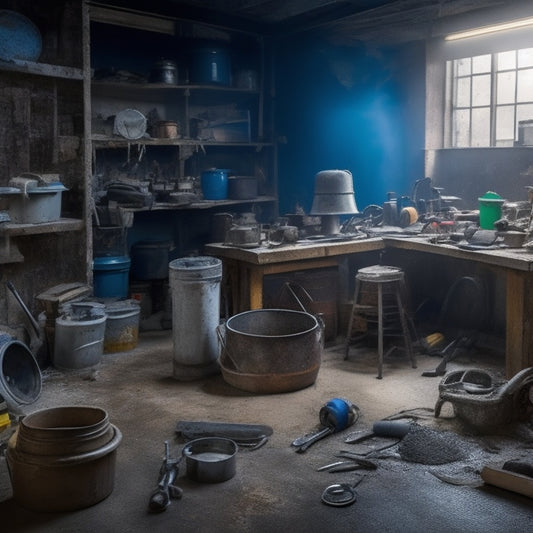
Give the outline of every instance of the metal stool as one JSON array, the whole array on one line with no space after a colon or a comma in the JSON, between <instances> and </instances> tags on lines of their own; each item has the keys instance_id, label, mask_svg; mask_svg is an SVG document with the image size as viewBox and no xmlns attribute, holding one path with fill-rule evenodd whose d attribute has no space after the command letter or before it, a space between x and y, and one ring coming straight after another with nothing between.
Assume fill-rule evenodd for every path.
<instances>
[{"instance_id":1,"label":"metal stool","mask_svg":"<svg viewBox=\"0 0 533 533\"><path fill-rule=\"evenodd\" d=\"M378 379L382 378L383 356L383 342L384 336L403 336L405 350L409 356L413 369L416 365L405 305L407 292L405 283L404 272L398 267L376 265L357 270L355 281L355 289L353 303L346 336L345 347L345 360L347 359L350 345L354 340L353 333L354 321L360 316L368 323L377 322L378 352ZM377 289L377 302L363 303L360 299L363 293L364 284L369 284L365 287Z\"/></svg>"}]
</instances>

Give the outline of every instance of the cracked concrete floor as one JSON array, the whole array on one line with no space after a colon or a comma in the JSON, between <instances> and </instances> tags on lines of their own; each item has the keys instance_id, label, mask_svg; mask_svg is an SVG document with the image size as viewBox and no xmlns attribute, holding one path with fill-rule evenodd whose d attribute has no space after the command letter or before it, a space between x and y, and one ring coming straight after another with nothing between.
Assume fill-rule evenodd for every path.
<instances>
[{"instance_id":1,"label":"cracked concrete floor","mask_svg":"<svg viewBox=\"0 0 533 533\"><path fill-rule=\"evenodd\" d=\"M480 438L472 434L446 408L437 420L430 414L438 395L439 378L421 377L421 371L436 368L436 358L417 354L418 368L413 369L403 356L390 356L385 362L383 380L376 380L376 356L372 350L352 350L349 360L343 360L341 345L326 348L316 383L304 390L274 395L254 395L232 388L218 375L191 382L179 382L172 378L172 331L142 333L137 347L132 351L105 355L96 371L61 372L50 368L43 372L43 391L37 402L25 409L26 413L55 406L88 405L103 407L124 436L118 449L114 490L107 499L89 508L69 513L38 513L21 508L11 498L8 474L3 457L0 463L0 516L3 531L128 532L160 531L221 532L272 532L289 530L296 532L406 532L429 531L435 532L505 533L533 531L532 501L527 497L480 483L479 470L485 464L514 459L531 460L530 427L504 427L499 434ZM183 464L177 482L183 490L182 500L174 500L162 514L147 513L149 497L157 483L165 442L169 440L171 455L180 455L183 444L174 431L179 420L200 420L271 425L273 433L266 445L254 451L240 450L237 455L237 474L230 480L217 484L203 484L188 480ZM336 461L335 455L342 449L354 450L356 445L343 443L347 433L371 428L373 422L405 410L418 414L417 423L441 431L452 431L469 444L471 452L462 460L439 466L404 461L392 447L377 461L377 470L338 473L318 472L317 467ZM315 443L306 453L298 454L290 444L293 439L317 428L319 408L333 397L347 398L360 408L360 417L354 426ZM320 502L323 490L334 482L355 482L363 473L365 477L357 488L358 500L348 507L329 507ZM486 368L503 377L504 357L479 350L449 364L448 371L460 368ZM455 485L441 481L434 473L465 479L475 486Z\"/></svg>"}]
</instances>

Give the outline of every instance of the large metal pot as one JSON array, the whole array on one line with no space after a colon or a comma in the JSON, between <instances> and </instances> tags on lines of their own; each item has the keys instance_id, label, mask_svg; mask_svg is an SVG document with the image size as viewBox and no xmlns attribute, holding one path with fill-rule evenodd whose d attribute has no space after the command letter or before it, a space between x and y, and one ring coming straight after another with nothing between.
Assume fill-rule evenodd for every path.
<instances>
[{"instance_id":1,"label":"large metal pot","mask_svg":"<svg viewBox=\"0 0 533 533\"><path fill-rule=\"evenodd\" d=\"M221 360L221 369L224 379L235 387L252 392L269 393L284 392L301 389L314 383L320 366L323 334L321 326L315 317L309 313L283 309L261 309L241 313L230 318L226 323Z\"/></svg>"}]
</instances>

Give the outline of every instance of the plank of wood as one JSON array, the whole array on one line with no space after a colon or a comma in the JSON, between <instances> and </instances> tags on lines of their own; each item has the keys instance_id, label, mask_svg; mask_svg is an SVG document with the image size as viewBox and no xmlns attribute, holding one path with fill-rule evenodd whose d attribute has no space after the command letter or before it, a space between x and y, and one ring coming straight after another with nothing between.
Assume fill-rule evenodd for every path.
<instances>
[{"instance_id":1,"label":"plank of wood","mask_svg":"<svg viewBox=\"0 0 533 533\"><path fill-rule=\"evenodd\" d=\"M517 473L508 471L503 469L486 465L481 472L481 476L484 482L491 485L524 495L530 498L533 498L533 478Z\"/></svg>"}]
</instances>

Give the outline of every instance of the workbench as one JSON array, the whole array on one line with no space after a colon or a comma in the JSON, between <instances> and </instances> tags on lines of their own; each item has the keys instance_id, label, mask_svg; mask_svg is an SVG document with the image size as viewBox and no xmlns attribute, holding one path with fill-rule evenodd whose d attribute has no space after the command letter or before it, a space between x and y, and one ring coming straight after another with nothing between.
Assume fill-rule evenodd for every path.
<instances>
[{"instance_id":1,"label":"workbench","mask_svg":"<svg viewBox=\"0 0 533 533\"><path fill-rule=\"evenodd\" d=\"M263 247L244 249L217 243L205 245L205 253L221 258L230 286L235 313L263 307L263 279L265 275L292 272L302 270L339 266L341 258L365 252L384 250L388 248L417 252L488 265L505 278L506 296L506 374L509 379L522 369L533 366L533 253L524 248L512 249L497 248L463 249L450 244L433 243L427 237L408 237L385 236L358 240L300 243L271 248Z\"/></svg>"},{"instance_id":2,"label":"workbench","mask_svg":"<svg viewBox=\"0 0 533 533\"><path fill-rule=\"evenodd\" d=\"M385 246L382 238L371 238L359 240L346 240L335 242L309 242L271 247L263 246L246 249L219 243L205 245L205 253L222 259L226 278L230 280L231 293L234 313L252 309L259 309L263 307L263 278L267 275L291 272L303 270L338 267L340 259L344 256L365 252L382 250Z\"/></svg>"}]
</instances>

